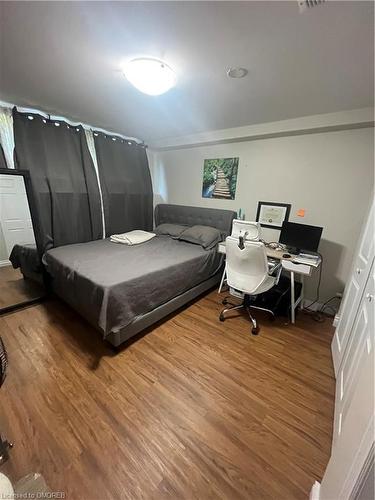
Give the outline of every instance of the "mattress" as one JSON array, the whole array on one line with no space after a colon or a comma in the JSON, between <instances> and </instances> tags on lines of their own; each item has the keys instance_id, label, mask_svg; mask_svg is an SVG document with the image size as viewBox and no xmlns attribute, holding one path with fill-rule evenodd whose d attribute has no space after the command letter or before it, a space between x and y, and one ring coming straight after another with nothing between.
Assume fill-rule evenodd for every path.
<instances>
[{"instance_id":1,"label":"mattress","mask_svg":"<svg viewBox=\"0 0 375 500\"><path fill-rule=\"evenodd\" d=\"M111 242L107 239L55 248L47 251L43 258L47 271L52 279L52 287L56 294L66 301L92 324L102 332L104 337L117 332L128 325L140 316L167 302L173 298L208 279L217 273L222 265L222 256L214 249L208 251L197 245L172 239L168 236L158 236L140 245L129 246Z\"/></svg>"}]
</instances>

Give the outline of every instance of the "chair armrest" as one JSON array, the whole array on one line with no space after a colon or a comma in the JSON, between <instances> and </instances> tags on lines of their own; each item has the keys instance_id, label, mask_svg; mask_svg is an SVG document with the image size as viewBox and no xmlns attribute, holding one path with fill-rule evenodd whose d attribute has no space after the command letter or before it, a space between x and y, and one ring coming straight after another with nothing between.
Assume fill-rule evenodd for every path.
<instances>
[{"instance_id":1,"label":"chair armrest","mask_svg":"<svg viewBox=\"0 0 375 500\"><path fill-rule=\"evenodd\" d=\"M275 263L269 263L269 269L268 274L271 276L275 276L276 278L275 284L278 284L282 270L282 265L280 260L279 262Z\"/></svg>"},{"instance_id":2,"label":"chair armrest","mask_svg":"<svg viewBox=\"0 0 375 500\"><path fill-rule=\"evenodd\" d=\"M270 275L274 274L272 273L279 268L280 265L281 267L281 263L280 261L268 260L268 274Z\"/></svg>"}]
</instances>

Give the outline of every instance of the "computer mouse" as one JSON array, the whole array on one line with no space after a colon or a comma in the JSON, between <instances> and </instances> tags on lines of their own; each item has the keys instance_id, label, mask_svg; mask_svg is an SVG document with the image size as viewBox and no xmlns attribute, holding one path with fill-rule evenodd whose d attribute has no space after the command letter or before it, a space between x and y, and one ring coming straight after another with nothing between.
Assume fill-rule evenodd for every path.
<instances>
[{"instance_id":1,"label":"computer mouse","mask_svg":"<svg viewBox=\"0 0 375 500\"><path fill-rule=\"evenodd\" d=\"M281 256L284 258L291 258L291 255L287 253L286 253Z\"/></svg>"}]
</instances>

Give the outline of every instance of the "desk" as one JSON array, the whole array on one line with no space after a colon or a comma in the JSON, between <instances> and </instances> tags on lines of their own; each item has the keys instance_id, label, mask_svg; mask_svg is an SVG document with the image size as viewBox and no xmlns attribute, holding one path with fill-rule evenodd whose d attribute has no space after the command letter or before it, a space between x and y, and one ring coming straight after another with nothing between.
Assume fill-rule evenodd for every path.
<instances>
[{"instance_id":1,"label":"desk","mask_svg":"<svg viewBox=\"0 0 375 500\"><path fill-rule=\"evenodd\" d=\"M318 268L321 263L321 258L315 263L309 263L309 264L297 262L298 256L292 254L290 258L284 258L283 255L287 251L273 249L266 247L267 258L280 260L283 269L289 272L291 284L291 322L295 324L295 311L299 304L302 310L303 306L304 277L312 274L313 268ZM295 274L299 274L302 286L300 297L295 301ZM225 242L220 242L218 246L218 252L224 254L226 253ZM220 293L226 276L226 271L224 270L218 293Z\"/></svg>"}]
</instances>

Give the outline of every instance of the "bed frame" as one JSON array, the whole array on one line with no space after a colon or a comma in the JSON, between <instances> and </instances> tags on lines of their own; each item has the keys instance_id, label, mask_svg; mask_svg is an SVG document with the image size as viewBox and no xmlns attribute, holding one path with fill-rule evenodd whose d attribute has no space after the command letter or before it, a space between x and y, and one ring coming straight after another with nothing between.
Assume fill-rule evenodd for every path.
<instances>
[{"instance_id":1,"label":"bed frame","mask_svg":"<svg viewBox=\"0 0 375 500\"><path fill-rule=\"evenodd\" d=\"M231 234L232 222L236 217L236 212L229 210L213 209L178 205L164 204L160 204L155 207L155 225L166 223L182 224L190 226L195 225L205 225L214 227L222 231L224 237ZM194 299L220 282L222 272L222 268L219 272L209 279L188 290L149 312L136 318L133 322L117 332L110 333L106 338L115 348L124 342Z\"/></svg>"}]
</instances>

